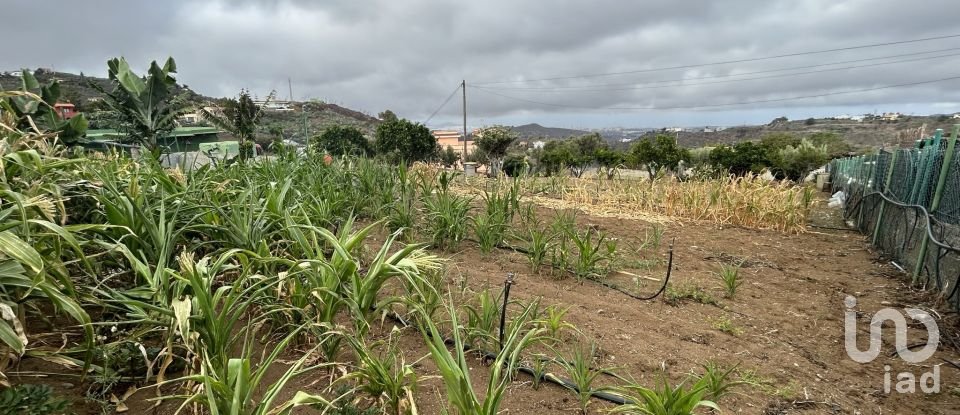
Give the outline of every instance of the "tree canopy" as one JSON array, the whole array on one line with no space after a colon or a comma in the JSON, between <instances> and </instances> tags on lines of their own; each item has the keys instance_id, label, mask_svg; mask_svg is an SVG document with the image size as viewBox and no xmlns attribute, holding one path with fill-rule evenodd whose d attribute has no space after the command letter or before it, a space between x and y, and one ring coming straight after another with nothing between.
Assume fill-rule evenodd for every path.
<instances>
[{"instance_id":1,"label":"tree canopy","mask_svg":"<svg viewBox=\"0 0 960 415\"><path fill-rule=\"evenodd\" d=\"M369 156L373 154L373 148L370 142L359 129L351 126L337 126L330 126L319 135L312 138L310 145L312 150L320 152L324 151L335 156L347 155L360 156Z\"/></svg>"},{"instance_id":2,"label":"tree canopy","mask_svg":"<svg viewBox=\"0 0 960 415\"><path fill-rule=\"evenodd\" d=\"M437 156L437 141L426 126L403 119L394 119L396 120L385 121L378 125L376 131L375 148L377 153L395 162L403 160L408 163L433 159Z\"/></svg>"},{"instance_id":3,"label":"tree canopy","mask_svg":"<svg viewBox=\"0 0 960 415\"><path fill-rule=\"evenodd\" d=\"M628 160L632 166L637 167L642 166L646 168L652 180L655 176L656 172L662 168L670 169L672 170L677 168L681 160L689 160L690 156L688 150L678 145L674 137L669 135L660 134L652 138L648 137L638 142L631 147L628 157Z\"/></svg>"}]
</instances>

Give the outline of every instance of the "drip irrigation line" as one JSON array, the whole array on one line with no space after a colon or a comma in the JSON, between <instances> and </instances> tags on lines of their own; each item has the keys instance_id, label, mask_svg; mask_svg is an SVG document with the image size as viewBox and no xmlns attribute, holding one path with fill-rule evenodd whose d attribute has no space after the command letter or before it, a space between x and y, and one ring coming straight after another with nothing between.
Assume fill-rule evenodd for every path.
<instances>
[{"instance_id":1,"label":"drip irrigation line","mask_svg":"<svg viewBox=\"0 0 960 415\"><path fill-rule=\"evenodd\" d=\"M476 83L476 85L513 84L533 82L572 79L601 77L641 73L645 73L679 69L684 69L700 67L768 60L816 54L820 54L843 51L888 46L954 38L960 37L960 33L949 35L879 43L820 50L799 52L760 57L702 63L650 68L626 71L562 76L544 78L517 80L508 80Z\"/></svg>"},{"instance_id":2,"label":"drip irrigation line","mask_svg":"<svg viewBox=\"0 0 960 415\"><path fill-rule=\"evenodd\" d=\"M669 247L668 268L663 283L658 291L652 295L648 296L640 296L623 288L618 285L604 281L595 277L584 277L583 279L613 290L637 300L646 301L653 300L665 291L672 273L673 255L675 241L675 237ZM530 251L525 248L517 247L505 244L499 244L495 246L500 249L509 250L526 254ZM552 266L553 268L570 273L575 274L575 272L569 269Z\"/></svg>"},{"instance_id":3,"label":"drip irrigation line","mask_svg":"<svg viewBox=\"0 0 960 415\"><path fill-rule=\"evenodd\" d=\"M515 368L518 372L527 374L535 378L539 378L548 382L579 393L579 389L571 380L549 373L538 374L534 369L526 366L519 366ZM592 391L590 396L620 405L635 404L635 402L620 395L601 391ZM412 327L423 333L429 337L433 337L431 333L423 330L416 324L408 321L395 312L390 311L384 314L392 320L397 322L406 327ZM463 351L470 352L475 352L480 355L482 359L496 361L497 355L477 347L467 344L462 344ZM443 338L444 343L448 345L455 345L454 339L448 338Z\"/></svg>"}]
</instances>

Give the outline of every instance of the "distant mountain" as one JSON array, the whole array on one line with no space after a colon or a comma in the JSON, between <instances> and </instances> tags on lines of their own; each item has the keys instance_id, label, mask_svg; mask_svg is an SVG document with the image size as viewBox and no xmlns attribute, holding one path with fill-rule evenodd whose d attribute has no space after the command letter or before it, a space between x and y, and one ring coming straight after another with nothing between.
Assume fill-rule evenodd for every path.
<instances>
[{"instance_id":1,"label":"distant mountain","mask_svg":"<svg viewBox=\"0 0 960 415\"><path fill-rule=\"evenodd\" d=\"M530 139L533 138L554 138L556 139L589 134L589 132L580 130L561 128L545 127L539 124L533 123L524 125L510 127L511 130L516 133L522 138Z\"/></svg>"}]
</instances>

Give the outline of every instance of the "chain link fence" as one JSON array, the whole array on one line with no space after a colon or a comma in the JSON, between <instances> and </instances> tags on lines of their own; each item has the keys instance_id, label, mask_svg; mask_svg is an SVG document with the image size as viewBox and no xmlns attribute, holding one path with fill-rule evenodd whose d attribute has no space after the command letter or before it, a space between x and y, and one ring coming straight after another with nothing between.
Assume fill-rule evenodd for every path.
<instances>
[{"instance_id":1,"label":"chain link fence","mask_svg":"<svg viewBox=\"0 0 960 415\"><path fill-rule=\"evenodd\" d=\"M882 150L876 154L834 160L828 165L833 192L843 191L846 198L844 205L844 216L847 222L871 238L871 243L912 276L914 284L939 291L942 299L960 312L960 204L960 147L956 142L960 128L958 124L948 138L939 129L934 136L920 141L911 149Z\"/></svg>"}]
</instances>

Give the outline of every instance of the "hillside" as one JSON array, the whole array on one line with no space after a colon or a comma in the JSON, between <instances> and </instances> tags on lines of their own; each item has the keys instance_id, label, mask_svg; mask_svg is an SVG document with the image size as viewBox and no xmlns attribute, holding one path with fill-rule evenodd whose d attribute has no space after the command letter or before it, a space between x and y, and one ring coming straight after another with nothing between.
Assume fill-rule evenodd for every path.
<instances>
[{"instance_id":1,"label":"hillside","mask_svg":"<svg viewBox=\"0 0 960 415\"><path fill-rule=\"evenodd\" d=\"M306 119L307 137L315 135L332 125L348 125L357 127L371 136L380 120L363 113L333 104L329 104L317 101L291 103L292 111L266 111L261 126L261 131L264 141L269 141L268 132L277 128L283 130L285 138L305 143L304 130L304 109L306 109ZM111 87L109 79L39 69L34 72L39 82L45 84L55 79L60 81L61 93L61 101L73 103L81 113L95 108L93 104L102 95L89 84L94 83L109 91ZM186 85L179 86L179 92L186 92L190 102L198 106L208 105L218 99L199 94L193 91ZM0 89L7 90L19 89L21 85L21 78L0 73ZM101 128L107 126L95 126Z\"/></svg>"},{"instance_id":2,"label":"hillside","mask_svg":"<svg viewBox=\"0 0 960 415\"><path fill-rule=\"evenodd\" d=\"M565 138L587 134L590 132L572 129L548 127L545 127L539 124L533 123L524 125L510 127L511 130L519 135L521 139L538 138Z\"/></svg>"},{"instance_id":3,"label":"hillside","mask_svg":"<svg viewBox=\"0 0 960 415\"><path fill-rule=\"evenodd\" d=\"M679 133L669 132L664 134L678 135L678 142L685 147L696 147L735 143L741 141L758 139L767 134L788 133L803 137L820 132L834 132L853 145L868 148L878 148L885 145L911 146L920 135L921 128L926 136L931 135L935 129L940 128L948 133L957 120L943 115L932 115L930 116L905 116L896 121L866 120L860 122L848 120L814 119L812 123L808 120L801 120L773 123L765 125L730 127L724 130L715 132L685 131ZM651 131L641 136L642 138L665 132L659 131Z\"/></svg>"}]
</instances>

